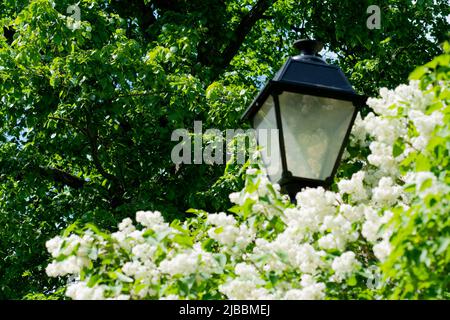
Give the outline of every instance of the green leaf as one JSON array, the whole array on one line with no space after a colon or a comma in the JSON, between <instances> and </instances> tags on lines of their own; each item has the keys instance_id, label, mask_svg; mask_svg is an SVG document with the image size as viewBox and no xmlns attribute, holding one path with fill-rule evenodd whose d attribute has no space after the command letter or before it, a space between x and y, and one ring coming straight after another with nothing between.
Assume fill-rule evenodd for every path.
<instances>
[{"instance_id":1,"label":"green leaf","mask_svg":"<svg viewBox=\"0 0 450 320\"><path fill-rule=\"evenodd\" d=\"M202 249L208 252L211 252L212 250L212 248L215 243L215 241L213 239L209 238L205 240L202 243Z\"/></svg>"},{"instance_id":2,"label":"green leaf","mask_svg":"<svg viewBox=\"0 0 450 320\"><path fill-rule=\"evenodd\" d=\"M191 247L193 246L193 242L191 238L190 237L186 235L177 234L173 237L172 241L186 247Z\"/></svg>"},{"instance_id":3,"label":"green leaf","mask_svg":"<svg viewBox=\"0 0 450 320\"><path fill-rule=\"evenodd\" d=\"M428 72L428 68L427 68L423 66L419 66L421 67L417 67L413 72L412 71L409 77L410 80L419 80Z\"/></svg>"},{"instance_id":4,"label":"green leaf","mask_svg":"<svg viewBox=\"0 0 450 320\"><path fill-rule=\"evenodd\" d=\"M440 244L438 250L436 252L437 255L443 254L442 253L447 251L447 249L450 244L450 237L444 237L440 239Z\"/></svg>"},{"instance_id":5,"label":"green leaf","mask_svg":"<svg viewBox=\"0 0 450 320\"><path fill-rule=\"evenodd\" d=\"M396 157L400 156L404 151L405 149L405 145L402 138L400 138L396 140L393 147L393 156Z\"/></svg>"},{"instance_id":6,"label":"green leaf","mask_svg":"<svg viewBox=\"0 0 450 320\"><path fill-rule=\"evenodd\" d=\"M357 280L355 275L351 276L347 281L347 283L349 286L353 286L357 285Z\"/></svg>"},{"instance_id":7,"label":"green leaf","mask_svg":"<svg viewBox=\"0 0 450 320\"><path fill-rule=\"evenodd\" d=\"M225 254L215 254L214 257L217 262L218 262L220 267L223 268L224 268L227 262L227 258Z\"/></svg>"},{"instance_id":8,"label":"green leaf","mask_svg":"<svg viewBox=\"0 0 450 320\"><path fill-rule=\"evenodd\" d=\"M430 171L431 168L429 160L425 155L421 154L418 154L416 160L416 172L426 171Z\"/></svg>"},{"instance_id":9,"label":"green leaf","mask_svg":"<svg viewBox=\"0 0 450 320\"><path fill-rule=\"evenodd\" d=\"M221 226L222 227L218 227L214 229L214 233L217 234L219 234L223 232L224 228Z\"/></svg>"},{"instance_id":10,"label":"green leaf","mask_svg":"<svg viewBox=\"0 0 450 320\"><path fill-rule=\"evenodd\" d=\"M427 189L432 186L433 181L430 177L429 179L424 180L421 185L420 187L420 191L423 191Z\"/></svg>"}]
</instances>

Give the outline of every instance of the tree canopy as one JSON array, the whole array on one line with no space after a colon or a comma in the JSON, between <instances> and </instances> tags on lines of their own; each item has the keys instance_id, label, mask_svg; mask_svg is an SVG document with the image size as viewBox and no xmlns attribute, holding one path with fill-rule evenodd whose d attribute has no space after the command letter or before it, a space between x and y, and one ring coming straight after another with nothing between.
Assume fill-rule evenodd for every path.
<instances>
[{"instance_id":1,"label":"tree canopy","mask_svg":"<svg viewBox=\"0 0 450 320\"><path fill-rule=\"evenodd\" d=\"M372 96L381 87L394 88L406 79L415 66L423 64L441 52L439 45L447 38L449 5L447 0L428 1L378 0L382 12L381 29L369 30L366 25L368 1L214 0L130 0L79 0L80 21L74 20L68 8L74 3L64 0L4 0L0 5L0 20L4 29L0 34L0 245L0 298L20 298L30 292L45 292L57 286L59 282L47 279L44 270L49 258L45 252L45 241L77 220L93 222L107 229L115 229L118 222L140 210L161 210L167 219L184 218L186 209L194 207L211 211L225 210L229 205L227 194L244 186L237 167L230 167L223 178L224 166L197 165L176 167L169 158L174 144L170 138L172 131L179 128L192 128L194 120L202 120L205 126L222 130L241 126L239 116L265 80L271 77L292 52L291 43L298 38L310 37L324 41L328 60L339 65L359 92Z\"/></svg>"}]
</instances>

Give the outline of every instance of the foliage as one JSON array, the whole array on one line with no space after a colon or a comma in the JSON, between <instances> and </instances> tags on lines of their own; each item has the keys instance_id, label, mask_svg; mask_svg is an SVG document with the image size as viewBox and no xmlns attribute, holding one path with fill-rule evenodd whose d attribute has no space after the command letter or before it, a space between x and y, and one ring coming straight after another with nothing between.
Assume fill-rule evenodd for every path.
<instances>
[{"instance_id":1,"label":"foliage","mask_svg":"<svg viewBox=\"0 0 450 320\"><path fill-rule=\"evenodd\" d=\"M247 163L245 186L242 191L230 194L230 199L235 205L229 209L229 215L223 212L211 214L201 210L189 210L197 216L183 221L175 220L168 224L158 211L138 211L136 215L137 227L130 218L123 219L115 233L104 232L91 224L70 226L63 234L48 241L46 245L54 260L47 268L48 275L53 277L70 275L66 295L73 299L280 299L373 299L392 298L449 299L450 228L448 214L450 195L449 157L450 145L450 98L449 83L450 51L445 43L447 52L413 73L412 78L419 76L421 81L414 80L393 90L381 89L379 98L367 101L374 112L363 118L359 117L352 132L352 145L369 151L365 157L347 158L346 163L361 161L363 166L348 178L337 179L332 192L320 188L306 188L297 194L295 206L279 192L279 186L271 184L262 170L255 164Z\"/></svg>"},{"instance_id":2,"label":"foliage","mask_svg":"<svg viewBox=\"0 0 450 320\"><path fill-rule=\"evenodd\" d=\"M170 160L170 133L177 128L191 128L194 120L202 120L205 126L223 129L236 127L241 113L262 83L276 72L288 54L292 54L291 43L298 38L308 36L321 39L336 56L333 61L341 66L359 91L370 95L383 85L392 88L403 81L412 66L423 64L439 51L438 44L446 37L449 6L447 0L431 1L387 0L379 1L383 14L382 30L368 30L365 26L369 1L333 0L328 1L258 0L175 0L171 1L151 0L78 0L82 21L75 21L66 10L74 1L64 0L5 0L0 3L0 19L3 28L0 34L0 179L0 298L20 298L29 293L50 292L61 283L46 277L44 271L47 261L44 244L49 235L57 234L75 221L92 222L112 232L118 222L142 209L161 210L168 220L185 218L184 209L191 207L212 211L225 210L229 205L226 194L242 187L241 168L231 166L223 178L223 166L196 165L176 167Z\"/></svg>"},{"instance_id":3,"label":"foliage","mask_svg":"<svg viewBox=\"0 0 450 320\"><path fill-rule=\"evenodd\" d=\"M412 73L411 78L420 81L421 88L435 96L435 100L431 102L424 111L425 118L413 120L419 135L428 130L429 140L425 147L411 151L399 165L400 173L416 172L416 180L405 188L410 192L411 206L406 210L400 210L394 211L395 217L391 223L393 228L398 231L393 236L391 240L393 251L383 266L383 270L386 276L396 282L396 288L390 293L389 297L396 298L450 298L450 220L448 216L450 204L450 153L450 90L449 86L450 74L450 45L445 42L444 47L446 54L440 56L423 66L418 68ZM441 113L440 118L443 125L440 129L433 132L424 121L429 122L438 109ZM400 138L395 143L399 151L405 148L407 142ZM397 116L403 115L399 110Z\"/></svg>"}]
</instances>

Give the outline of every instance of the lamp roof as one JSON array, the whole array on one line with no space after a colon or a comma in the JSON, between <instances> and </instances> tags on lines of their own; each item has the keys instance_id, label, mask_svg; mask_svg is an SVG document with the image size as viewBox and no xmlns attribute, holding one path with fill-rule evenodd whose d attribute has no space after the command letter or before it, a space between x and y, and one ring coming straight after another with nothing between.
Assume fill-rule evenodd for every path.
<instances>
[{"instance_id":1,"label":"lamp roof","mask_svg":"<svg viewBox=\"0 0 450 320\"><path fill-rule=\"evenodd\" d=\"M318 96L355 101L365 101L365 97L357 95L350 83L342 71L338 66L327 64L317 53L324 47L319 41L306 39L308 40L299 40L295 42L294 46L300 51L299 55L289 58L273 79L268 82L242 116L242 119L247 119L253 116L259 109L270 94L274 92L278 92L289 91Z\"/></svg>"}]
</instances>

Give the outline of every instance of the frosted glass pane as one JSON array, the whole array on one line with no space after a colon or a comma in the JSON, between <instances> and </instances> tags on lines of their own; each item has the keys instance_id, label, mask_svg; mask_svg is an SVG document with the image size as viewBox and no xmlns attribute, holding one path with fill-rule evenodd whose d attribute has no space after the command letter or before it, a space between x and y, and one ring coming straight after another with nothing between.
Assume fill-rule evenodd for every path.
<instances>
[{"instance_id":1,"label":"frosted glass pane","mask_svg":"<svg viewBox=\"0 0 450 320\"><path fill-rule=\"evenodd\" d=\"M286 148L286 157L288 170L295 176L313 179L324 180L330 176L331 174L346 133L351 121L354 110L352 102L346 101L287 92L283 92L279 97L284 139Z\"/></svg>"},{"instance_id":2,"label":"frosted glass pane","mask_svg":"<svg viewBox=\"0 0 450 320\"><path fill-rule=\"evenodd\" d=\"M261 151L262 159L265 165L269 179L273 182L278 182L281 177L282 170L279 141L279 135L276 123L275 109L272 96L270 96L254 117L253 124L257 134L258 144L262 149Z\"/></svg>"}]
</instances>

